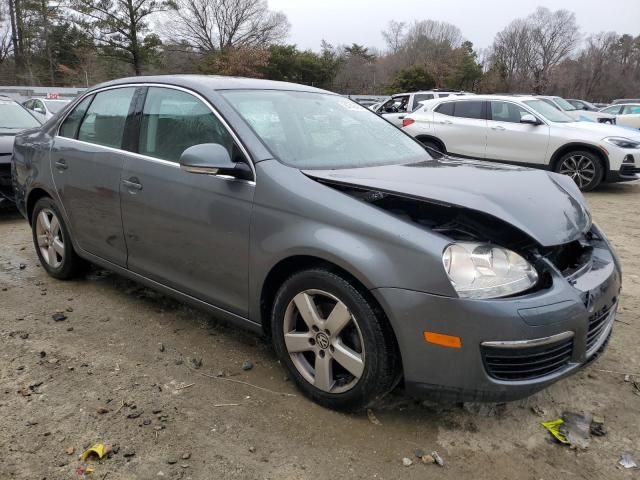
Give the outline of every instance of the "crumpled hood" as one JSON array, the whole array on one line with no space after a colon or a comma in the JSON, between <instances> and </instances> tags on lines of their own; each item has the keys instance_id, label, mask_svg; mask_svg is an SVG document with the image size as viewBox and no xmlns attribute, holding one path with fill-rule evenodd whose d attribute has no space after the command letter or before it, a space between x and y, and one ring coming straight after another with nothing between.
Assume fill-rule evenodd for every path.
<instances>
[{"instance_id":1,"label":"crumpled hood","mask_svg":"<svg viewBox=\"0 0 640 480\"><path fill-rule=\"evenodd\" d=\"M491 215L514 226L544 246L563 244L577 239L589 228L591 222L583 196L570 178L545 171L479 161L471 161L447 158L406 165L397 165L334 170L306 170L302 172L308 176L325 182L364 187L398 195L466 208Z\"/></svg>"}]
</instances>

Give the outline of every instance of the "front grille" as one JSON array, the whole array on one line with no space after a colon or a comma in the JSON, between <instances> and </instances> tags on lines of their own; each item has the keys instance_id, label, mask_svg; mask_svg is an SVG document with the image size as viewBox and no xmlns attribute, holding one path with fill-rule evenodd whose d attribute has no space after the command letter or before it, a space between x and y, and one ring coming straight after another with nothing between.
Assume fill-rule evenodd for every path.
<instances>
[{"instance_id":1,"label":"front grille","mask_svg":"<svg viewBox=\"0 0 640 480\"><path fill-rule=\"evenodd\" d=\"M573 350L573 337L555 343L538 346L518 348L490 347L482 346L482 354L487 373L493 378L500 380L511 381L530 380L546 376L563 370L570 362Z\"/></svg>"},{"instance_id":2,"label":"front grille","mask_svg":"<svg viewBox=\"0 0 640 480\"><path fill-rule=\"evenodd\" d=\"M586 342L586 346L587 354L593 353L591 351L600 339L603 333L607 331L607 328L612 320L612 316L615 306L611 306L603 308L589 317L589 323Z\"/></svg>"},{"instance_id":3,"label":"front grille","mask_svg":"<svg viewBox=\"0 0 640 480\"><path fill-rule=\"evenodd\" d=\"M627 176L631 176L640 173L640 168L633 165L627 164L623 164L620 169L620 175Z\"/></svg>"}]
</instances>

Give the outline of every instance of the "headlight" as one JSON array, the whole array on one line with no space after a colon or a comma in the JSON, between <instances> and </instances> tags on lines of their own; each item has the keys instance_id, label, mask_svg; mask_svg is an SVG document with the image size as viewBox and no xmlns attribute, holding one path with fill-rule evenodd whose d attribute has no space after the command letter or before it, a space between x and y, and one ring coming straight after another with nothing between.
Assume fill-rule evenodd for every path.
<instances>
[{"instance_id":1,"label":"headlight","mask_svg":"<svg viewBox=\"0 0 640 480\"><path fill-rule=\"evenodd\" d=\"M636 149L640 148L640 142L632 140L627 138L621 137L608 137L603 140L617 146L624 149Z\"/></svg>"},{"instance_id":2,"label":"headlight","mask_svg":"<svg viewBox=\"0 0 640 480\"><path fill-rule=\"evenodd\" d=\"M527 290L536 284L538 277L536 270L523 258L516 253L502 247L486 244L467 242L460 242L449 245L443 252L443 265L454 288L460 297L478 299L503 297Z\"/></svg>"}]
</instances>

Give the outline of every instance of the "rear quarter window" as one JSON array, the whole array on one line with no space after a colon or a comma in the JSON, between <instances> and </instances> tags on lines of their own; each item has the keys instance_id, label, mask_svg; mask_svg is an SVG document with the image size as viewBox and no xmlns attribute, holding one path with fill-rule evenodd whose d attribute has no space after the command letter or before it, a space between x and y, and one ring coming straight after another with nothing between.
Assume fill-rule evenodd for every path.
<instances>
[{"instance_id":1,"label":"rear quarter window","mask_svg":"<svg viewBox=\"0 0 640 480\"><path fill-rule=\"evenodd\" d=\"M452 116L454 115L454 102L446 102L436 107L435 112L445 115Z\"/></svg>"}]
</instances>

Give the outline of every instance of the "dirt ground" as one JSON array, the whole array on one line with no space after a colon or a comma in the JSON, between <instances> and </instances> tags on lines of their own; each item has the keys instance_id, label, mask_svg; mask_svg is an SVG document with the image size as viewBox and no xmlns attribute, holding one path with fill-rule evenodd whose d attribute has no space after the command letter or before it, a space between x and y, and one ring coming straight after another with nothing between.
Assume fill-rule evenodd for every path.
<instances>
[{"instance_id":1,"label":"dirt ground","mask_svg":"<svg viewBox=\"0 0 640 480\"><path fill-rule=\"evenodd\" d=\"M639 478L639 470L624 470L616 465L622 451L631 451L640 460L640 393L632 382L640 379L640 221L638 214L640 183L607 186L587 196L595 218L611 239L623 261L624 284L619 315L608 352L588 369L524 401L499 406L439 405L409 399L398 390L373 412L381 424L372 423L366 413L347 415L326 410L300 396L278 363L270 346L257 336L219 323L215 319L108 272L95 269L83 280L62 282L49 278L38 264L27 223L17 215L3 214L0 218L0 479L76 479L84 476L77 468L93 468L92 479L234 479L415 478L556 480ZM575 451L552 441L539 422L557 418L565 409L604 416L608 433L603 437L593 437L587 451ZM115 445L118 452L100 461L79 461L79 453L97 441ZM402 457L415 459L415 450L436 451L444 458L445 468L417 463L405 468ZM54 312L65 312L66 320L53 321ZM255 365L249 371L242 368L247 359Z\"/></svg>"}]
</instances>

